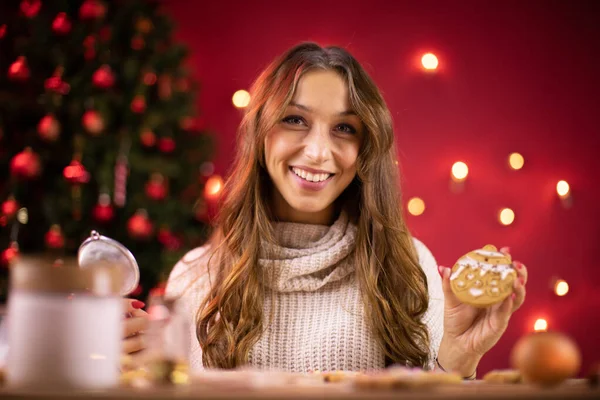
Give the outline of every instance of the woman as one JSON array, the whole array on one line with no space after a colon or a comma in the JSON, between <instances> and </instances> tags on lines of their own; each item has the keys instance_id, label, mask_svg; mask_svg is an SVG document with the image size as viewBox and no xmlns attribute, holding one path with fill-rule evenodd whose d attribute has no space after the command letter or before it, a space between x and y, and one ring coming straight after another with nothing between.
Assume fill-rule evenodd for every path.
<instances>
[{"instance_id":1,"label":"woman","mask_svg":"<svg viewBox=\"0 0 600 400\"><path fill-rule=\"evenodd\" d=\"M512 313L524 302L527 273L524 265L515 262L520 278L516 281L513 295L500 304L483 310L460 303L449 288L449 268L438 267L428 248L410 235L402 215L398 173L391 116L377 87L356 60L344 49L307 43L294 47L272 63L259 77L252 88L252 99L238 132L238 151L232 171L226 183L216 230L208 244L189 253L175 266L168 281L167 294L181 297L179 301L193 328L191 367L232 368L247 364L299 372L313 370L370 370L396 364L445 369L473 379L480 358L499 340ZM136 332L131 321L126 332Z\"/></svg>"}]
</instances>

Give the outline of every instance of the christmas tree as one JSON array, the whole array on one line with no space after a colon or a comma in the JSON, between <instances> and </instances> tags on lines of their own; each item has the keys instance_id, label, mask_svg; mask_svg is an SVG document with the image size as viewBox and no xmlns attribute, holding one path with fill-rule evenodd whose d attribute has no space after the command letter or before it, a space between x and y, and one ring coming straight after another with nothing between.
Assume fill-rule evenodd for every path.
<instances>
[{"instance_id":1,"label":"christmas tree","mask_svg":"<svg viewBox=\"0 0 600 400\"><path fill-rule=\"evenodd\" d=\"M23 253L49 253L58 257L74 256L79 246L93 229L124 244L136 256L141 272L141 285L135 294L140 297L168 276L168 272L184 252L202 243L209 234L210 204L202 197L213 171L210 157L213 152L213 140L203 127L195 107L198 84L192 80L184 65L187 48L173 41L173 24L156 3L145 1L51 0L4 1L0 5L0 172L0 300L4 301L7 294L7 278L11 260Z\"/></svg>"}]
</instances>

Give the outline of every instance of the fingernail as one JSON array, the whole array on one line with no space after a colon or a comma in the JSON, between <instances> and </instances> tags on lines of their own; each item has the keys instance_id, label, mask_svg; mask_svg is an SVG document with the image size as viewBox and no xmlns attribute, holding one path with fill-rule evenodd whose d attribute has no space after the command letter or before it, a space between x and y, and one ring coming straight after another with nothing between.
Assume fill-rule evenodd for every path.
<instances>
[{"instance_id":1,"label":"fingernail","mask_svg":"<svg viewBox=\"0 0 600 400\"><path fill-rule=\"evenodd\" d=\"M506 246L500 249L500 252L505 253L509 253L509 255L511 251L510 247Z\"/></svg>"},{"instance_id":2,"label":"fingernail","mask_svg":"<svg viewBox=\"0 0 600 400\"><path fill-rule=\"evenodd\" d=\"M517 269L521 269L523 265L521 262L517 261L516 261L513 263Z\"/></svg>"},{"instance_id":3,"label":"fingernail","mask_svg":"<svg viewBox=\"0 0 600 400\"><path fill-rule=\"evenodd\" d=\"M511 294L511 298L513 301L516 297L516 294L514 293Z\"/></svg>"},{"instance_id":4,"label":"fingernail","mask_svg":"<svg viewBox=\"0 0 600 400\"><path fill-rule=\"evenodd\" d=\"M137 300L136 300L131 303L131 304L134 309L140 309L144 307L145 305L145 303L141 301Z\"/></svg>"},{"instance_id":5,"label":"fingernail","mask_svg":"<svg viewBox=\"0 0 600 400\"><path fill-rule=\"evenodd\" d=\"M524 278L522 277L520 277L519 280L520 284L523 285L525 284Z\"/></svg>"},{"instance_id":6,"label":"fingernail","mask_svg":"<svg viewBox=\"0 0 600 400\"><path fill-rule=\"evenodd\" d=\"M443 277L443 269L444 267L440 265L439 267L438 265L438 272L441 277Z\"/></svg>"}]
</instances>

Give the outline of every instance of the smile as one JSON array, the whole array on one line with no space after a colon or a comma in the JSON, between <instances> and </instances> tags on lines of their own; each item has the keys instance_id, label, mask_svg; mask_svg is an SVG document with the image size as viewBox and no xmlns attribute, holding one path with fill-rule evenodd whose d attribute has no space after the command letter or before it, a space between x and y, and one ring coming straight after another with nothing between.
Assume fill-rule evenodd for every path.
<instances>
[{"instance_id":1,"label":"smile","mask_svg":"<svg viewBox=\"0 0 600 400\"><path fill-rule=\"evenodd\" d=\"M330 182L332 178L335 174L324 173L320 173L314 174L295 167L288 167L293 179L298 183L298 185L303 189L317 191L322 189Z\"/></svg>"}]
</instances>

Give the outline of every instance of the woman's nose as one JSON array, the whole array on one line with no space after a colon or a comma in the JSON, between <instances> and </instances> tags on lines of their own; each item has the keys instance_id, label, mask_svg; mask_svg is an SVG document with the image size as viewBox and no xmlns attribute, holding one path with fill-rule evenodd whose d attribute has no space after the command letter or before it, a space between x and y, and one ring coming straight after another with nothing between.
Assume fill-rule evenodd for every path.
<instances>
[{"instance_id":1,"label":"woman's nose","mask_svg":"<svg viewBox=\"0 0 600 400\"><path fill-rule=\"evenodd\" d=\"M305 145L304 152L307 157L316 163L321 163L331 158L331 148L332 144L329 135L328 128L324 127L313 127L309 133L305 138Z\"/></svg>"}]
</instances>

